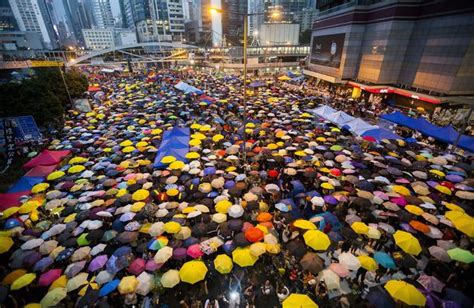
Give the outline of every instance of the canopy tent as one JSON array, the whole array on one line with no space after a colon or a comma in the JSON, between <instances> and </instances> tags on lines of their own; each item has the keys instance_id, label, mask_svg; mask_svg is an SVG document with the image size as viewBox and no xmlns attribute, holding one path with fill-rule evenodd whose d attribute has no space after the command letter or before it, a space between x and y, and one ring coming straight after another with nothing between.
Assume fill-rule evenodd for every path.
<instances>
[{"instance_id":1,"label":"canopy tent","mask_svg":"<svg viewBox=\"0 0 474 308\"><path fill-rule=\"evenodd\" d=\"M37 166L29 170L25 175L27 177L43 177L43 178L47 176L51 173L56 169L57 165L51 165L49 166Z\"/></svg>"},{"instance_id":2,"label":"canopy tent","mask_svg":"<svg viewBox=\"0 0 474 308\"><path fill-rule=\"evenodd\" d=\"M204 92L199 89L184 82L180 81L175 86L175 88L187 94L189 93L204 94L202 93Z\"/></svg>"},{"instance_id":3,"label":"canopy tent","mask_svg":"<svg viewBox=\"0 0 474 308\"><path fill-rule=\"evenodd\" d=\"M360 135L367 131L371 130L378 129L378 126L372 125L359 118L355 118L354 120L347 122L343 125L343 128L347 128L350 131L357 135Z\"/></svg>"},{"instance_id":4,"label":"canopy tent","mask_svg":"<svg viewBox=\"0 0 474 308\"><path fill-rule=\"evenodd\" d=\"M323 105L323 106L313 109L313 111L312 111L314 114L323 118L326 119L332 115L334 113L338 111L336 110L331 107L327 105Z\"/></svg>"},{"instance_id":5,"label":"canopy tent","mask_svg":"<svg viewBox=\"0 0 474 308\"><path fill-rule=\"evenodd\" d=\"M43 182L44 178L45 177L31 177L23 176L12 186L9 188L7 192L10 193L22 192L31 190L32 187L37 184Z\"/></svg>"},{"instance_id":6,"label":"canopy tent","mask_svg":"<svg viewBox=\"0 0 474 308\"><path fill-rule=\"evenodd\" d=\"M28 168L26 169L32 168L38 166L45 166L56 165L60 163L62 159L70 154L70 150L60 151L55 151L43 150L40 154L35 157L28 162L23 165L23 168Z\"/></svg>"},{"instance_id":7,"label":"canopy tent","mask_svg":"<svg viewBox=\"0 0 474 308\"><path fill-rule=\"evenodd\" d=\"M266 86L266 83L263 81L257 81L259 80L255 81L249 84L249 87L254 88Z\"/></svg>"},{"instance_id":8,"label":"canopy tent","mask_svg":"<svg viewBox=\"0 0 474 308\"><path fill-rule=\"evenodd\" d=\"M459 134L451 125L443 127L437 126L433 124L422 118L413 118L405 115L400 112L392 112L394 113L382 115L381 118L389 121L418 131L425 135L435 138L437 140L451 144L454 144ZM474 152L474 137L462 135L459 141L458 146L463 149Z\"/></svg>"},{"instance_id":9,"label":"canopy tent","mask_svg":"<svg viewBox=\"0 0 474 308\"><path fill-rule=\"evenodd\" d=\"M336 111L328 116L326 119L330 121L339 126L341 126L347 123L348 122L353 121L355 118L346 113L342 111Z\"/></svg>"},{"instance_id":10,"label":"canopy tent","mask_svg":"<svg viewBox=\"0 0 474 308\"><path fill-rule=\"evenodd\" d=\"M368 136L375 138L378 141L385 139L394 140L399 139L403 139L403 138L392 132L388 130L382 128L379 128L370 130L364 132L361 136L365 137Z\"/></svg>"},{"instance_id":11,"label":"canopy tent","mask_svg":"<svg viewBox=\"0 0 474 308\"><path fill-rule=\"evenodd\" d=\"M189 146L190 132L189 128L174 127L172 130L166 131L163 135L163 140L157 153L154 163L154 168L164 168L168 165L161 162L162 158L166 156L174 156L177 160L185 162L189 161L184 157L189 151Z\"/></svg>"},{"instance_id":12,"label":"canopy tent","mask_svg":"<svg viewBox=\"0 0 474 308\"><path fill-rule=\"evenodd\" d=\"M0 194L0 211L3 211L11 207L20 205L21 203L19 200L21 196L27 195L31 195L31 191L26 191Z\"/></svg>"}]
</instances>

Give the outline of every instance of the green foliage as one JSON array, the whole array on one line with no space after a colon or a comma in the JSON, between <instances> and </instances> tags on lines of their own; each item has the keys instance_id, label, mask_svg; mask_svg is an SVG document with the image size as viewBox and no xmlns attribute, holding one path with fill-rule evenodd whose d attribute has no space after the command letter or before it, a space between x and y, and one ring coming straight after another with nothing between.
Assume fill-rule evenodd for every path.
<instances>
[{"instance_id":1,"label":"green foliage","mask_svg":"<svg viewBox=\"0 0 474 308\"><path fill-rule=\"evenodd\" d=\"M62 124L65 109L70 102L61 74L58 68L47 68L45 69L39 69L35 71L36 76L28 80L23 80L22 83L9 83L0 85L0 117L6 117L26 115L32 115L40 126L52 125L58 127ZM80 98L86 90L87 92L88 83L86 77L77 70L71 70L63 75L64 76L72 98Z\"/></svg>"}]
</instances>

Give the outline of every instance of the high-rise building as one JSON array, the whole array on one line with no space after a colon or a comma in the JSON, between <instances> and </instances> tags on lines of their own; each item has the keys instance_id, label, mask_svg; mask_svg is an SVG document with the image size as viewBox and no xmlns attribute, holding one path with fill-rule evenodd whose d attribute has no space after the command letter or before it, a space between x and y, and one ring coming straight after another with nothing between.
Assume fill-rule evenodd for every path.
<instances>
[{"instance_id":1,"label":"high-rise building","mask_svg":"<svg viewBox=\"0 0 474 308\"><path fill-rule=\"evenodd\" d=\"M293 14L294 20L295 22L300 24L300 31L304 32L303 31L311 29L312 27L313 22L316 20L317 14L318 11L314 8L304 8L303 10L296 12Z\"/></svg>"},{"instance_id":2,"label":"high-rise building","mask_svg":"<svg viewBox=\"0 0 474 308\"><path fill-rule=\"evenodd\" d=\"M57 46L52 23L44 1L36 0L8 0L18 25L20 31L36 32L40 35L45 48L52 49Z\"/></svg>"},{"instance_id":3,"label":"high-rise building","mask_svg":"<svg viewBox=\"0 0 474 308\"><path fill-rule=\"evenodd\" d=\"M13 31L18 30L18 26L8 0L0 0L0 31Z\"/></svg>"},{"instance_id":4,"label":"high-rise building","mask_svg":"<svg viewBox=\"0 0 474 308\"><path fill-rule=\"evenodd\" d=\"M248 1L232 0L223 0L222 6L224 12L222 20L223 26L223 36L228 44L236 45L240 45L243 40L244 22L245 15L248 10Z\"/></svg>"},{"instance_id":5,"label":"high-rise building","mask_svg":"<svg viewBox=\"0 0 474 308\"><path fill-rule=\"evenodd\" d=\"M92 9L92 13L94 20L94 26L101 28L105 28L114 27L114 20L110 4L110 0L90 0L90 9Z\"/></svg>"}]
</instances>

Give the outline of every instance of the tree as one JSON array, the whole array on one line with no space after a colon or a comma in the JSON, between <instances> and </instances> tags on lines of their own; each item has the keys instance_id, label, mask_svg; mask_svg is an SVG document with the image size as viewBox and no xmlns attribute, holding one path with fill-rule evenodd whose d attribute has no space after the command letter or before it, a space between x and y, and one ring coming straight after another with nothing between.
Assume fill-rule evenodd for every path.
<instances>
[{"instance_id":1,"label":"tree","mask_svg":"<svg viewBox=\"0 0 474 308\"><path fill-rule=\"evenodd\" d=\"M72 98L78 98L82 97L87 90L88 88L88 82L87 77L83 74L78 70L78 69L74 68L65 73L65 77L66 83L68 86L70 94Z\"/></svg>"},{"instance_id":2,"label":"tree","mask_svg":"<svg viewBox=\"0 0 474 308\"><path fill-rule=\"evenodd\" d=\"M311 40L312 29L306 29L306 30L300 33L300 38L299 36L300 44L310 44Z\"/></svg>"}]
</instances>

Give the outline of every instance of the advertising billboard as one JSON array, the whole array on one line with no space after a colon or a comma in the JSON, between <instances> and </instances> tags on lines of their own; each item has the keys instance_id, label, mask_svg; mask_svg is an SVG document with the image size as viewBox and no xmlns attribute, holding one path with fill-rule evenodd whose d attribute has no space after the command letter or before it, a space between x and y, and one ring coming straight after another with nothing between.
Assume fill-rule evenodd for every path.
<instances>
[{"instance_id":1,"label":"advertising billboard","mask_svg":"<svg viewBox=\"0 0 474 308\"><path fill-rule=\"evenodd\" d=\"M339 68L341 60L344 42L345 38L345 33L328 35L321 36L317 36L313 37L310 62L311 64L315 64L338 68Z\"/></svg>"}]
</instances>

